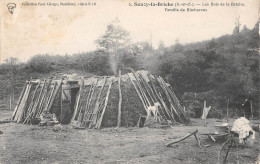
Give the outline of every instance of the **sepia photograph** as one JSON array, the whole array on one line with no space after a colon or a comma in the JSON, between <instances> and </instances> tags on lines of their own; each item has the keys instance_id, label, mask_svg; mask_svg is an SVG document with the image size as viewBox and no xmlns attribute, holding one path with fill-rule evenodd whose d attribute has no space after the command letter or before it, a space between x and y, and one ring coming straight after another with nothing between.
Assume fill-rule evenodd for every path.
<instances>
[{"instance_id":1,"label":"sepia photograph","mask_svg":"<svg viewBox=\"0 0 260 164\"><path fill-rule=\"evenodd\" d=\"M254 0L53 0L0 0L0 7L0 164L20 163L25 164L35 163L52 164L79 164L85 163L94 164L158 164L260 164L260 67L259 31L260 17L260 0Z\"/></svg>"}]
</instances>

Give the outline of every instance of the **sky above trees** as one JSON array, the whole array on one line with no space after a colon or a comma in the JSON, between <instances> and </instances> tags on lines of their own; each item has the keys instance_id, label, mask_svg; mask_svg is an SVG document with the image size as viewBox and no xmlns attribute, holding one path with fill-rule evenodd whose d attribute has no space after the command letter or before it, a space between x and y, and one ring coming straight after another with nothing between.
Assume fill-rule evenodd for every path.
<instances>
[{"instance_id":1,"label":"sky above trees","mask_svg":"<svg viewBox=\"0 0 260 164\"><path fill-rule=\"evenodd\" d=\"M36 54L48 54L52 55L61 54L59 55L71 54L95 50L96 46L95 40L99 38L105 31L108 24L117 17L120 20L121 26L128 31L133 42L144 41L149 41L156 48L161 41L167 46L175 44L177 37L180 43L188 43L206 40L226 34L232 34L235 24L236 18L240 17L241 24L246 25L249 29L253 28L258 19L259 0L251 0L243 1L246 7L208 7L208 12L196 12L189 13L165 12L164 7L157 7L153 8L147 7L129 7L127 1L111 0L113 1L95 1L97 6L79 7L55 7L21 6L22 1L17 2L17 7L12 16L6 8L7 1L0 1L1 11L1 45L0 62L2 63L6 58L13 57L18 58L22 61L26 61Z\"/></svg>"}]
</instances>

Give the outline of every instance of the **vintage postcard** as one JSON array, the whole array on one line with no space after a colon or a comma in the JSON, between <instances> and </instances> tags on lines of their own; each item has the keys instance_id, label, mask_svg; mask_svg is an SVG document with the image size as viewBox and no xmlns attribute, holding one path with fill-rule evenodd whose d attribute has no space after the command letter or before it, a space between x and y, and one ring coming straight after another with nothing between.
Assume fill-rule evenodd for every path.
<instances>
[{"instance_id":1,"label":"vintage postcard","mask_svg":"<svg viewBox=\"0 0 260 164\"><path fill-rule=\"evenodd\" d=\"M254 0L0 0L0 7L0 163L6 164L11 163L240 163L260 163L259 140L259 86L260 63L259 46L260 0Z\"/></svg>"}]
</instances>

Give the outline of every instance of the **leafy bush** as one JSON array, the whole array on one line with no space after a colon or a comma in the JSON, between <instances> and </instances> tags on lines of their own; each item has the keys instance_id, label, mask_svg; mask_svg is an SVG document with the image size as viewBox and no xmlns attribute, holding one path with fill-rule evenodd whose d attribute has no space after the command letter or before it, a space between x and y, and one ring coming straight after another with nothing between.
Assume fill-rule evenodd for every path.
<instances>
[{"instance_id":1,"label":"leafy bush","mask_svg":"<svg viewBox=\"0 0 260 164\"><path fill-rule=\"evenodd\" d=\"M37 56L33 56L28 62L27 67L34 72L45 73L51 72L50 71L54 68L50 65L52 65L52 57L48 55L35 55Z\"/></svg>"}]
</instances>

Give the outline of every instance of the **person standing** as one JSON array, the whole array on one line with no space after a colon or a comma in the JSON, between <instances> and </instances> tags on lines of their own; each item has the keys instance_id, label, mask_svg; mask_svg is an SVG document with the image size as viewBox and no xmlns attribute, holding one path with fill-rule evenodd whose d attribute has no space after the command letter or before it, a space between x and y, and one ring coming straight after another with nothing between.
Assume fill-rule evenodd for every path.
<instances>
[{"instance_id":1,"label":"person standing","mask_svg":"<svg viewBox=\"0 0 260 164\"><path fill-rule=\"evenodd\" d=\"M245 101L242 105L244 112L244 114L245 118L249 120L251 113L250 105L250 101L247 99L245 99Z\"/></svg>"}]
</instances>

